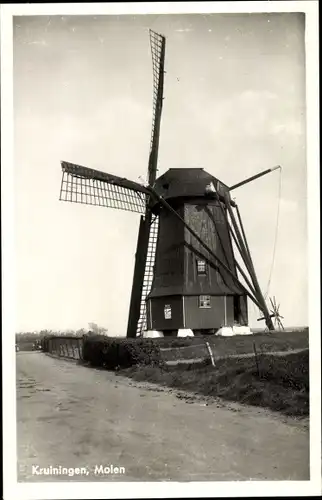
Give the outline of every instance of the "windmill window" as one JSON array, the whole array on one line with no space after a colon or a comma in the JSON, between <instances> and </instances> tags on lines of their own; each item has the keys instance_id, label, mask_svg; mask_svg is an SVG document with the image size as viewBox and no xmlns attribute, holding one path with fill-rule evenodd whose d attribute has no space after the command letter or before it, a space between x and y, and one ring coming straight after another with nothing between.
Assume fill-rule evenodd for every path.
<instances>
[{"instance_id":1,"label":"windmill window","mask_svg":"<svg viewBox=\"0 0 322 500\"><path fill-rule=\"evenodd\" d=\"M164 306L164 318L167 319L171 319L172 317L171 305L168 304Z\"/></svg>"},{"instance_id":2,"label":"windmill window","mask_svg":"<svg viewBox=\"0 0 322 500\"><path fill-rule=\"evenodd\" d=\"M197 259L197 274L200 275L206 275L206 263L205 261L201 259Z\"/></svg>"},{"instance_id":3,"label":"windmill window","mask_svg":"<svg viewBox=\"0 0 322 500\"><path fill-rule=\"evenodd\" d=\"M211 308L211 300L209 295L200 295L199 298L199 308Z\"/></svg>"}]
</instances>

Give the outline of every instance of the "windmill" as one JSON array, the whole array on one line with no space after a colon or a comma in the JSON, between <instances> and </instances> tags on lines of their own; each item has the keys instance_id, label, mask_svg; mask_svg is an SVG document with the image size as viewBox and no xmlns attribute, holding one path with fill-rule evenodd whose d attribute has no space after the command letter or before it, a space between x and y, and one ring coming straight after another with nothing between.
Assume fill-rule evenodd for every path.
<instances>
[{"instance_id":1,"label":"windmill","mask_svg":"<svg viewBox=\"0 0 322 500\"><path fill-rule=\"evenodd\" d=\"M274 298L269 298L270 303L272 308L270 311L271 312L270 317L274 319L274 323L276 328L280 330L284 330L284 327L282 323L281 319L284 319L284 317L280 315L279 308L280 310L280 304L277 305L275 296L272 297ZM259 321L266 320L264 319L266 318L262 317L257 320Z\"/></svg>"},{"instance_id":2,"label":"windmill","mask_svg":"<svg viewBox=\"0 0 322 500\"><path fill-rule=\"evenodd\" d=\"M170 334L181 329L190 329L196 332L209 332L228 324L238 323L242 325L248 325L247 297L262 311L268 330L274 330L274 326L259 285L238 207L235 201L231 199L230 192L280 167L275 167L261 172L230 187L200 168L171 168L157 178L158 155L164 81L165 37L150 30L150 42L152 54L153 82L153 113L147 181L146 186L128 179L64 161L61 162L62 176L60 200L108 207L135 212L141 214L137 242L127 330L127 337L138 337L147 329ZM235 252L241 257L242 265L236 260Z\"/></svg>"}]
</instances>

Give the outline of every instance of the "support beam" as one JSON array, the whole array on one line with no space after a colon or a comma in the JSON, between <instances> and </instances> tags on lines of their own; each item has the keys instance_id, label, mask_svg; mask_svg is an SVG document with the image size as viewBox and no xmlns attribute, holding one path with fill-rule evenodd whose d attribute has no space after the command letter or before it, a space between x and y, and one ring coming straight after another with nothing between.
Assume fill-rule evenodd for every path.
<instances>
[{"instance_id":1,"label":"support beam","mask_svg":"<svg viewBox=\"0 0 322 500\"><path fill-rule=\"evenodd\" d=\"M263 176L278 169L281 169L281 166L278 165L270 169L268 169L255 175L244 180L234 185L229 188L229 191L231 191L246 184Z\"/></svg>"},{"instance_id":2,"label":"support beam","mask_svg":"<svg viewBox=\"0 0 322 500\"><path fill-rule=\"evenodd\" d=\"M206 213L210 219L213 224L215 231L215 232L220 243L221 248L224 256L225 257L226 265L229 266L229 264L225 249L220 235L217 226L216 221L213 215L209 209L207 205L206 205L204 209Z\"/></svg>"},{"instance_id":3,"label":"support beam","mask_svg":"<svg viewBox=\"0 0 322 500\"><path fill-rule=\"evenodd\" d=\"M220 235L217 227L215 219L213 216L213 215L207 206L205 206L204 211L205 209L205 212L208 216L213 224L216 235L220 243L221 248L225 259L225 263L229 268L229 263L224 246ZM226 282L224 276L222 276L222 278L226 286L229 288L229 287Z\"/></svg>"},{"instance_id":4,"label":"support beam","mask_svg":"<svg viewBox=\"0 0 322 500\"><path fill-rule=\"evenodd\" d=\"M229 265L228 261L222 240L218 231L215 219L214 218L208 207L207 208L206 206L205 211L212 222L214 226L215 231L221 246L224 256L225 256L226 264ZM245 273L235 258L234 260L234 264L235 266L243 277L247 285L254 296L256 296L256 293L253 287L247 277ZM228 228L228 230L233 237L239 251L242 257L242 253L234 233L233 232L229 224L227 224ZM223 212L225 211L223 209L220 203L220 206ZM224 212L225 220L226 222L226 215Z\"/></svg>"},{"instance_id":5,"label":"support beam","mask_svg":"<svg viewBox=\"0 0 322 500\"><path fill-rule=\"evenodd\" d=\"M234 240L234 241L248 271L248 269L246 259L247 256L243 255L243 252L232 229L229 223L228 222L227 215L221 203L221 199L219 195L218 191L216 191L216 197L218 202L227 228ZM225 205L229 203L231 207L232 205L230 198L225 199L223 196L223 200L222 200ZM233 206L237 207L236 203Z\"/></svg>"},{"instance_id":6,"label":"support beam","mask_svg":"<svg viewBox=\"0 0 322 500\"><path fill-rule=\"evenodd\" d=\"M235 260L235 264L238 270L243 277L247 285L254 296L256 297L256 292L249 280L246 274L240 265L237 261L238 260Z\"/></svg>"},{"instance_id":7,"label":"support beam","mask_svg":"<svg viewBox=\"0 0 322 500\"><path fill-rule=\"evenodd\" d=\"M238 251L241 256L244 263L248 272L250 273L249 270L249 265L247 253L246 255L243 249L242 249L240 244L230 224L227 222L228 227L231 235L232 236Z\"/></svg>"},{"instance_id":8,"label":"support beam","mask_svg":"<svg viewBox=\"0 0 322 500\"><path fill-rule=\"evenodd\" d=\"M254 267L250 259L247 257L248 264L247 269L250 275L255 289L257 294L256 298L261 305L261 309L266 319L266 323L269 330L274 330L274 326L269 314L268 307L267 309L266 303L261 291L257 278ZM231 207L226 197L226 207L229 213L233 225L236 233L236 236L245 256L247 256L247 251L245 246L240 232L234 215Z\"/></svg>"},{"instance_id":9,"label":"support beam","mask_svg":"<svg viewBox=\"0 0 322 500\"><path fill-rule=\"evenodd\" d=\"M247 240L244 228L238 207L236 203L236 210L239 223L242 232L243 238L243 239L248 255L249 258L253 266L253 263L250 251Z\"/></svg>"},{"instance_id":10,"label":"support beam","mask_svg":"<svg viewBox=\"0 0 322 500\"><path fill-rule=\"evenodd\" d=\"M160 203L163 206L169 211L177 218L181 221L181 222L187 229L195 238L205 249L218 263L232 278L238 286L246 295L250 297L253 302L258 305L257 301L254 302L254 299L250 293L239 280L235 275L214 253L208 245L204 243L197 233L192 229L190 227L178 213L155 191L155 189L150 186L148 188L152 194ZM259 306L261 310L263 308Z\"/></svg>"},{"instance_id":11,"label":"support beam","mask_svg":"<svg viewBox=\"0 0 322 500\"><path fill-rule=\"evenodd\" d=\"M258 318L257 321L262 321L267 319L264 317L260 317L262 318ZM275 317L275 314L270 314L270 317L273 318Z\"/></svg>"},{"instance_id":12,"label":"support beam","mask_svg":"<svg viewBox=\"0 0 322 500\"><path fill-rule=\"evenodd\" d=\"M210 267L216 270L218 270L218 265L214 264L214 262L201 252L188 243L185 243L185 246L193 253L200 258L206 261ZM261 311L262 309L260 304L255 297L256 295L255 291L253 296L239 281L239 285L242 289L243 287L244 294L248 296L253 303L254 303ZM245 280L253 292L253 290L252 285L251 285L246 276ZM239 265L236 261L237 266Z\"/></svg>"},{"instance_id":13,"label":"support beam","mask_svg":"<svg viewBox=\"0 0 322 500\"><path fill-rule=\"evenodd\" d=\"M246 257L243 252L238 242L234 232L228 222L226 213L220 201L219 195L217 191L217 200L219 204L227 229L231 235L242 258L246 268L249 273L249 269L248 269ZM251 291L254 296L256 296L256 292L249 280L244 271L239 264L235 258L235 265L240 273L243 277L247 285ZM261 309L262 311L262 307L258 305L259 309Z\"/></svg>"}]
</instances>

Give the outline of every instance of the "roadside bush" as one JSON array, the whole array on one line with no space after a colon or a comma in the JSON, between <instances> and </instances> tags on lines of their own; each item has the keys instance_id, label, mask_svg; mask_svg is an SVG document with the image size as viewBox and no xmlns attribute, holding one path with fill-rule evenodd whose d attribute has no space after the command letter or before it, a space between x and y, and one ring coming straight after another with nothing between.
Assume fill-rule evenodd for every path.
<instances>
[{"instance_id":1,"label":"roadside bush","mask_svg":"<svg viewBox=\"0 0 322 500\"><path fill-rule=\"evenodd\" d=\"M93 366L98 367L103 367L109 369L127 368L136 365L149 365L153 366L161 364L161 359L159 347L152 339L139 339L113 338L97 336L84 338L83 353L83 360Z\"/></svg>"}]
</instances>

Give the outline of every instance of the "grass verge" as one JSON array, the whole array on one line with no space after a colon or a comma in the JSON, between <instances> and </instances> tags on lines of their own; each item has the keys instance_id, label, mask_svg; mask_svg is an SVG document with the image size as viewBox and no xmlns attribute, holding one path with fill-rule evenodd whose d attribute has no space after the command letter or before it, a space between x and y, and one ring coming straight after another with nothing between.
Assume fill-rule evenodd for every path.
<instances>
[{"instance_id":1,"label":"grass verge","mask_svg":"<svg viewBox=\"0 0 322 500\"><path fill-rule=\"evenodd\" d=\"M186 367L180 366L175 367L155 366L133 366L118 372L137 381L147 381L211 397L217 397L227 400L255 406L268 408L288 416L297 417L306 417L309 413L309 352L305 352L290 354L283 357L278 357L262 355L258 356L258 369L254 358L231 359L227 358L218 361L215 368L207 364L197 367L191 365Z\"/></svg>"},{"instance_id":2,"label":"grass verge","mask_svg":"<svg viewBox=\"0 0 322 500\"><path fill-rule=\"evenodd\" d=\"M163 352L163 359L172 360L183 358L198 358L205 356L205 341L208 341L216 358L239 354L249 354L253 353L254 345L255 344L257 352L261 353L277 351L290 351L300 349L307 349L309 346L309 341L308 330L295 332L279 331L267 333L259 333L247 336L222 337L216 336L161 339L157 339L159 348L171 348L171 350Z\"/></svg>"}]
</instances>

